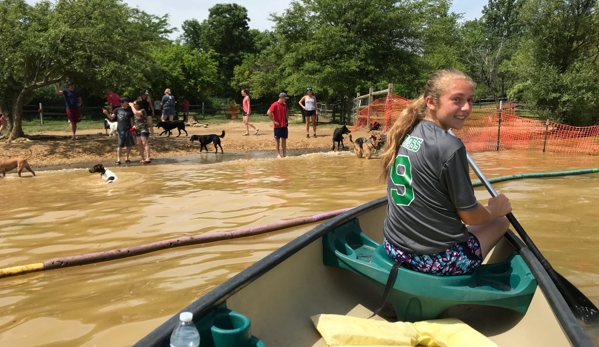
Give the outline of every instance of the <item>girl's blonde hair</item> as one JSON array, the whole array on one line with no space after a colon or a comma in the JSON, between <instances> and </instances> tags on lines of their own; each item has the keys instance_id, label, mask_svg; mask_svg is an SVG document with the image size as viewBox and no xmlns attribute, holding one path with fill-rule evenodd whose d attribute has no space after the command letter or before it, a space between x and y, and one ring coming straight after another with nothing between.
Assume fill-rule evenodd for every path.
<instances>
[{"instance_id":1,"label":"girl's blonde hair","mask_svg":"<svg viewBox=\"0 0 599 347\"><path fill-rule=\"evenodd\" d=\"M402 143L406 135L412 132L414 128L427 114L426 98L430 96L436 105L443 94L450 86L448 82L457 79L467 80L475 87L475 83L468 75L461 71L453 69L447 69L445 70L440 70L434 73L425 84L423 93L414 101L407 106L400 114L398 118L387 134L387 138L385 146L385 150L382 156L382 167L381 178L385 179L388 177L390 170L394 163L398 148Z\"/></svg>"},{"instance_id":2,"label":"girl's blonde hair","mask_svg":"<svg viewBox=\"0 0 599 347\"><path fill-rule=\"evenodd\" d=\"M170 88L166 88L164 92L166 94L170 94L171 92Z\"/></svg>"}]
</instances>

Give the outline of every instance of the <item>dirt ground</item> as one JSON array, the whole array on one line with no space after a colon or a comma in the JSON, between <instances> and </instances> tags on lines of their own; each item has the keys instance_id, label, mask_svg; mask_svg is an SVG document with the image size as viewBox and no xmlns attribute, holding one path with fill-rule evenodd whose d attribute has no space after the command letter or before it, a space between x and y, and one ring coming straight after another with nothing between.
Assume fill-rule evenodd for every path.
<instances>
[{"instance_id":1,"label":"dirt ground","mask_svg":"<svg viewBox=\"0 0 599 347\"><path fill-rule=\"evenodd\" d=\"M113 164L116 159L116 138L107 136L103 128L77 131L78 140L70 140L70 133L58 131L30 134L11 142L6 141L6 136L0 138L0 160L12 157L28 156L31 148L32 155L28 162L35 169L62 167L68 168L85 167L91 163ZM250 127L250 136L242 136L245 130L241 121L232 121L224 124L210 125L206 128L202 127L185 127L190 136L196 134L219 134L224 130L226 134L221 143L225 152L240 152L256 150L273 150L273 157L275 146L271 121L253 123L259 128L258 134L254 135ZM191 143L184 133L178 138L176 129L171 137L157 135L163 130L154 128L155 133L150 138L151 158L175 157L199 152L199 146L198 142ZM287 149L310 148L321 148L326 151L331 149L334 126L317 126L317 138L306 138L305 125L297 124L290 124ZM138 149L134 148L131 152L131 158L132 163L138 163L140 159ZM366 130L360 130L354 134L354 138L366 135ZM350 147L349 139L345 136L345 146ZM212 153L215 147L211 144L207 147ZM121 159L124 165L124 155Z\"/></svg>"}]
</instances>

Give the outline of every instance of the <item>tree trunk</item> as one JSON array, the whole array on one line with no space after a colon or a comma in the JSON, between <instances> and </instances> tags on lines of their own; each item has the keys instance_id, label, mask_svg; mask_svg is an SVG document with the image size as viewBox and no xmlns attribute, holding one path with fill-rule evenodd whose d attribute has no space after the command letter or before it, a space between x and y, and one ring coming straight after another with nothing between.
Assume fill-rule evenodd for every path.
<instances>
[{"instance_id":1,"label":"tree trunk","mask_svg":"<svg viewBox=\"0 0 599 347\"><path fill-rule=\"evenodd\" d=\"M11 141L16 139L20 137L24 137L25 135L22 129L22 121L23 107L27 98L28 92L27 90L23 90L18 93L14 93L10 99L9 112L8 120L9 124L10 130L8 134L8 140Z\"/></svg>"}]
</instances>

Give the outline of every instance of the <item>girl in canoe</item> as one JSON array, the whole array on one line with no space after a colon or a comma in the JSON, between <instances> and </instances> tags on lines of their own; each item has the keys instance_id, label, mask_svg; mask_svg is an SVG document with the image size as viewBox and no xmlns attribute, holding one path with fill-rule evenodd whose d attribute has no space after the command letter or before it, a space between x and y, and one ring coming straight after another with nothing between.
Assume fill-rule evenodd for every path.
<instances>
[{"instance_id":1,"label":"girl in canoe","mask_svg":"<svg viewBox=\"0 0 599 347\"><path fill-rule=\"evenodd\" d=\"M433 74L425 85L423 94L403 111L387 135L387 147L382 159L383 174L387 181L388 210L384 226L384 245L390 258L415 271L439 275L456 275L472 273L507 230L509 222L505 216L511 211L511 205L507 197L503 194L491 199L486 207L477 202L470 180L466 149L461 140L447 132L451 129L461 129L470 114L474 97L475 84L469 76L459 70L442 70Z\"/></svg>"}]
</instances>

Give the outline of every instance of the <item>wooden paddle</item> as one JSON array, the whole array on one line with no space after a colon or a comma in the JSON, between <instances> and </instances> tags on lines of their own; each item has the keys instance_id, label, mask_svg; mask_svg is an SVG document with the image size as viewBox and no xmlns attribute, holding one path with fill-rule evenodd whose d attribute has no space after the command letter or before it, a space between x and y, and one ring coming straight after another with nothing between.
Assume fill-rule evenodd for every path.
<instances>
[{"instance_id":1,"label":"wooden paddle","mask_svg":"<svg viewBox=\"0 0 599 347\"><path fill-rule=\"evenodd\" d=\"M575 317L584 321L595 321L599 319L599 310L583 293L560 274L554 270L552 266L542 254L527 234L513 214L509 213L506 217L514 228L518 233L524 242L544 268L564 298L566 302L572 311ZM497 193L478 167L469 154L467 154L467 158L470 165L480 180L484 185L492 197L497 197Z\"/></svg>"}]
</instances>

